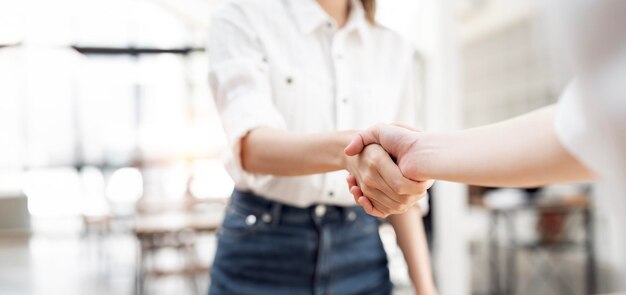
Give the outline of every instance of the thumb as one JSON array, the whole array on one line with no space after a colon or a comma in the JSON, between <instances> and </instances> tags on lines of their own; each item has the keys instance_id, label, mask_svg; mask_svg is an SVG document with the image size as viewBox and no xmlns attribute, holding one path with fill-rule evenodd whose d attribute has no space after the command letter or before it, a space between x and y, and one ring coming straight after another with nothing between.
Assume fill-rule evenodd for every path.
<instances>
[{"instance_id":1,"label":"thumb","mask_svg":"<svg viewBox=\"0 0 626 295\"><path fill-rule=\"evenodd\" d=\"M375 126L363 131L359 132L344 150L345 154L349 156L353 156L359 154L365 147L370 144L379 143L379 126Z\"/></svg>"},{"instance_id":2,"label":"thumb","mask_svg":"<svg viewBox=\"0 0 626 295\"><path fill-rule=\"evenodd\" d=\"M364 149L365 145L365 144L361 135L357 134L348 145L344 150L345 154L349 156L353 156L358 154Z\"/></svg>"}]
</instances>

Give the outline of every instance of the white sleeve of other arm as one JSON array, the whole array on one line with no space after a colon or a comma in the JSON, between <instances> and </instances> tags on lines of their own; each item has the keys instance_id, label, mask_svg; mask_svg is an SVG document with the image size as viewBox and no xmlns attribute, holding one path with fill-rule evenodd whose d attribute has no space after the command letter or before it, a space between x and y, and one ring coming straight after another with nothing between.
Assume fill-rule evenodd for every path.
<instances>
[{"instance_id":1,"label":"white sleeve of other arm","mask_svg":"<svg viewBox=\"0 0 626 295\"><path fill-rule=\"evenodd\" d=\"M283 117L273 103L269 71L264 54L252 28L248 25L245 16L237 11L231 9L222 11L220 15L215 17L211 27L208 47L209 59L209 76L211 88L218 110L221 116L224 129L236 163L242 171L241 156L241 140L247 133L256 128L263 127L279 129L286 129L286 125Z\"/></svg>"}]
</instances>

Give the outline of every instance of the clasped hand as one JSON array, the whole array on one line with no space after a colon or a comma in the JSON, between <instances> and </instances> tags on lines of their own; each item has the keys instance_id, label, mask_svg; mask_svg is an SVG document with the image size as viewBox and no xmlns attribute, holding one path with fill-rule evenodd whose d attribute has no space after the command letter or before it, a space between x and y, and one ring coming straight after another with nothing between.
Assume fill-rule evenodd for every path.
<instances>
[{"instance_id":1,"label":"clasped hand","mask_svg":"<svg viewBox=\"0 0 626 295\"><path fill-rule=\"evenodd\" d=\"M402 126L380 124L359 133L346 148L345 152L348 157L346 166L350 174L347 178L348 186L356 202L369 214L377 217L384 218L392 214L404 213L420 199L433 184L433 180L422 180L412 173L413 163L409 160L412 148L415 144L415 131Z\"/></svg>"}]
</instances>

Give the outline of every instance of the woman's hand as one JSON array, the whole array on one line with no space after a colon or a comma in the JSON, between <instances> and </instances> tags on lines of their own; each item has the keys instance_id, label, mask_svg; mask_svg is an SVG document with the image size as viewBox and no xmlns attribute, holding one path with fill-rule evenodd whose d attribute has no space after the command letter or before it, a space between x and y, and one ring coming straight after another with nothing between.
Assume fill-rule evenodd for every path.
<instances>
[{"instance_id":1,"label":"woman's hand","mask_svg":"<svg viewBox=\"0 0 626 295\"><path fill-rule=\"evenodd\" d=\"M424 181L428 179L422 176L421 169L426 164L423 157L417 159L417 147L419 146L422 150L426 148L419 139L420 132L410 127L396 124L391 125L385 124L377 124L366 130L359 132L357 136L353 137L351 143L346 147L345 152L348 156L360 154L364 148L371 144L381 145L383 149L396 160L397 165L404 176L415 181Z\"/></svg>"},{"instance_id":2,"label":"woman's hand","mask_svg":"<svg viewBox=\"0 0 626 295\"><path fill-rule=\"evenodd\" d=\"M422 196L426 193L426 190L432 186L433 181L421 179L414 164L416 163L409 154L413 149L416 142L417 131L406 126L379 124L365 131L359 133L352 141L345 151L348 156L353 155L360 155L371 145L375 145L385 153L387 159L392 162L395 169L387 168L386 171L394 171L398 174L386 174L391 183L397 182L396 188L402 189L405 192L410 190L410 194ZM347 180L349 188L358 204L362 206L368 214L378 216L382 213L393 214L397 214L386 208L382 208L378 205L390 199L397 200L396 196L376 194L371 194L362 188L362 183L356 175L350 175ZM411 206L416 203L409 203L415 199L401 199L402 204ZM397 160L393 163L392 157Z\"/></svg>"},{"instance_id":3,"label":"woman's hand","mask_svg":"<svg viewBox=\"0 0 626 295\"><path fill-rule=\"evenodd\" d=\"M432 185L431 181L423 182L413 181L404 177L399 169L387 152L379 145L375 144L371 144L364 147L358 155L346 157L346 168L351 174L347 177L349 188L354 197L356 202L361 205L368 214L378 217L384 218L391 214L399 214L405 212L414 205L419 199L425 195L427 189Z\"/></svg>"}]
</instances>

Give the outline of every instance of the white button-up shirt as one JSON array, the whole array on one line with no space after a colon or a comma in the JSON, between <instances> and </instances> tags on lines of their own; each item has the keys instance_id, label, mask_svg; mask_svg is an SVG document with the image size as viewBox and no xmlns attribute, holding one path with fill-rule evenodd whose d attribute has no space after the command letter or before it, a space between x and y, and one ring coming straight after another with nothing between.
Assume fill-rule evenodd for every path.
<instances>
[{"instance_id":1,"label":"white button-up shirt","mask_svg":"<svg viewBox=\"0 0 626 295\"><path fill-rule=\"evenodd\" d=\"M603 274L608 284L603 289L615 291L626 291L626 224L626 44L626 1L620 0L591 1L579 0L574 1L563 0L555 3L554 14L561 23L561 29L555 37L565 40L565 47L574 59L577 78L562 95L559 101L556 119L556 132L560 141L570 153L600 176L592 198L594 214L602 221L595 226L598 235L604 238L598 260L606 263L607 272Z\"/></svg>"},{"instance_id":2,"label":"white button-up shirt","mask_svg":"<svg viewBox=\"0 0 626 295\"><path fill-rule=\"evenodd\" d=\"M412 125L417 125L420 93L418 59L413 47L392 31L367 21L360 1L352 1L350 16L346 25L340 29L315 0L235 0L227 2L213 17L208 47L210 62L210 81L213 93L231 149L227 169L235 181L237 189L251 191L266 198L295 206L304 207L314 204L355 205L346 185L346 171L295 177L285 177L253 174L243 171L240 160L240 140L252 129L263 127L310 133L366 128L378 122L402 122Z\"/></svg>"}]
</instances>

